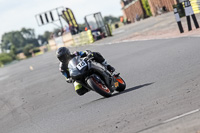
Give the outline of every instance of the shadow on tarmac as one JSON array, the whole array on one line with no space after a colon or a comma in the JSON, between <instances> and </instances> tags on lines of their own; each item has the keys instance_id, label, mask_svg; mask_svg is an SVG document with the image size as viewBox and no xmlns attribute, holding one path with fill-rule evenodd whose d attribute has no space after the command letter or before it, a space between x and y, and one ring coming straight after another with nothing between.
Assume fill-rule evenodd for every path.
<instances>
[{"instance_id":1,"label":"shadow on tarmac","mask_svg":"<svg viewBox=\"0 0 200 133\"><path fill-rule=\"evenodd\" d=\"M109 98L111 98L115 96L116 96L130 92L144 87L149 86L155 83L153 81L152 83L148 83L141 85L136 86L131 88L125 89L124 91L117 93L114 94L110 97ZM100 100L107 99L107 98L103 97L98 99L97 99L91 102L96 102Z\"/></svg>"},{"instance_id":2,"label":"shadow on tarmac","mask_svg":"<svg viewBox=\"0 0 200 133\"><path fill-rule=\"evenodd\" d=\"M113 94L112 97L115 96L119 95L133 91L144 87L149 86L155 83L153 82L151 83L149 83L137 86L127 89L124 90L124 91L117 93Z\"/></svg>"}]
</instances>

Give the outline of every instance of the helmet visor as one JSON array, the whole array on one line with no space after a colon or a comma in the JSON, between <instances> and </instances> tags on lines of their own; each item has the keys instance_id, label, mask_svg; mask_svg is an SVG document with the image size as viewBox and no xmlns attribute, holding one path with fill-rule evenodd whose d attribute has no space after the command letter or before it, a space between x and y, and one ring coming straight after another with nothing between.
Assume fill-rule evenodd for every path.
<instances>
[{"instance_id":1,"label":"helmet visor","mask_svg":"<svg viewBox=\"0 0 200 133\"><path fill-rule=\"evenodd\" d=\"M69 58L70 58L69 55L63 55L57 58L59 59L59 60L64 63L64 62L68 62Z\"/></svg>"}]
</instances>

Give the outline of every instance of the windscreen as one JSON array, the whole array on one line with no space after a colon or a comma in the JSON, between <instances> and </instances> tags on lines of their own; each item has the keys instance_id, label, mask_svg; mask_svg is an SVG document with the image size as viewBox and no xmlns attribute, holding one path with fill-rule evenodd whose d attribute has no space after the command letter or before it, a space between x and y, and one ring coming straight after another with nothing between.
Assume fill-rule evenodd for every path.
<instances>
[{"instance_id":1,"label":"windscreen","mask_svg":"<svg viewBox=\"0 0 200 133\"><path fill-rule=\"evenodd\" d=\"M80 56L77 56L73 58L69 61L68 67L69 69L73 69L76 68L76 67L80 61Z\"/></svg>"}]
</instances>

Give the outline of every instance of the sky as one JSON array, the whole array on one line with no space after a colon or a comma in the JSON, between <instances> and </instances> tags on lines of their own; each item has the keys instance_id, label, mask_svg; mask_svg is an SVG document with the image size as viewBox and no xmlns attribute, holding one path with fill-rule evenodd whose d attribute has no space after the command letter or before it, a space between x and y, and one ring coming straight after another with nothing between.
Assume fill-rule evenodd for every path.
<instances>
[{"instance_id":1,"label":"sky","mask_svg":"<svg viewBox=\"0 0 200 133\"><path fill-rule=\"evenodd\" d=\"M42 34L46 31L51 31L55 28L57 28L55 25L51 24L46 25L42 26L39 27L36 20L35 15L59 7L65 7L70 8L73 12L78 23L84 23L84 17L89 14L100 12L102 13L102 16L106 16L111 15L118 17L122 15L121 5L120 4L120 0L0 0L0 39L3 34L7 32L14 31L18 31L24 28L22 27L35 29L36 36L37 35ZM67 23L63 21L63 25L67 25Z\"/></svg>"}]
</instances>

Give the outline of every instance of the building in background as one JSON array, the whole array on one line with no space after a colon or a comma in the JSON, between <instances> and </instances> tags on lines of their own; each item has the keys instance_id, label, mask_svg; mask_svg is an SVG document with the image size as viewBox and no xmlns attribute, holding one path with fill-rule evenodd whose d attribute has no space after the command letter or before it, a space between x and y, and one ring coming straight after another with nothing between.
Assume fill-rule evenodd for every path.
<instances>
[{"instance_id":1,"label":"building in background","mask_svg":"<svg viewBox=\"0 0 200 133\"><path fill-rule=\"evenodd\" d=\"M177 0L121 0L122 11L123 13L124 18L128 19L132 22L134 22L138 20L138 17L143 18L145 18L151 16L155 16L163 13L164 12L169 11L173 11L173 5L178 3L175 1Z\"/></svg>"},{"instance_id":2,"label":"building in background","mask_svg":"<svg viewBox=\"0 0 200 133\"><path fill-rule=\"evenodd\" d=\"M176 0L148 0L148 2L151 8L152 15L154 16L158 15L161 11L173 11L173 5L177 4Z\"/></svg>"},{"instance_id":3,"label":"building in background","mask_svg":"<svg viewBox=\"0 0 200 133\"><path fill-rule=\"evenodd\" d=\"M143 11L142 6L139 0L121 0L122 12L123 12L124 20L125 24L128 18L131 22L135 22L136 20L136 16L144 16L145 12Z\"/></svg>"}]
</instances>

